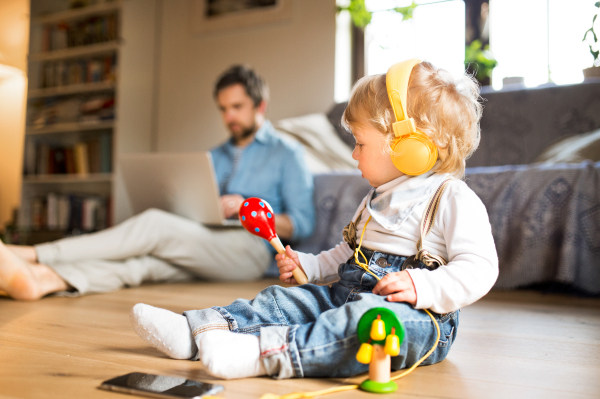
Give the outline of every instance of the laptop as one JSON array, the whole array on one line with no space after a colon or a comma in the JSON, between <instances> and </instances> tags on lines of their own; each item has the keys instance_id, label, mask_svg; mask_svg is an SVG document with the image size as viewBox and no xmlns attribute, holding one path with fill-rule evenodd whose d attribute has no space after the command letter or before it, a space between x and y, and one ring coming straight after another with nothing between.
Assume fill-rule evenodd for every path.
<instances>
[{"instance_id":1,"label":"laptop","mask_svg":"<svg viewBox=\"0 0 600 399\"><path fill-rule=\"evenodd\" d=\"M149 208L158 208L199 222L209 226L241 226L240 218L230 219L224 219L220 203L220 195L210 152L198 152L194 153L146 153L124 154L119 157L120 166L133 211L137 214Z\"/></svg>"}]
</instances>

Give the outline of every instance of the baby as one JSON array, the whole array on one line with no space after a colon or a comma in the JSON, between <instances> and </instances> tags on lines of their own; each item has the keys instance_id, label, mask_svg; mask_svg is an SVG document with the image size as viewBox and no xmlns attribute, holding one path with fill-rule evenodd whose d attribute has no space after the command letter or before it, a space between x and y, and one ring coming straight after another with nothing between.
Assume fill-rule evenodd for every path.
<instances>
[{"instance_id":1,"label":"baby","mask_svg":"<svg viewBox=\"0 0 600 399\"><path fill-rule=\"evenodd\" d=\"M352 221L344 231L345 240L334 248L316 255L295 252L288 245L286 255L276 255L281 281L296 285L291 271L297 267L304 271L310 284L288 288L272 286L262 291L252 300L238 299L228 306L188 311L181 315L140 303L132 309L131 318L135 331L146 341L172 358L200 360L211 375L228 379L267 375L279 378L304 377L346 377L366 372L369 368L355 359L360 344L357 334L357 322L368 309L384 306L394 312L407 329L399 355L392 358L392 370L398 370L415 364L437 341L436 327L424 309L429 309L440 327L441 337L434 351L422 364L432 364L445 359L457 334L459 309L478 300L490 290L498 276L498 261L486 209L478 197L460 178L464 175L465 161L477 147L482 108L478 101L478 87L470 75L454 79L448 72L418 60L409 60L391 67L386 75L367 76L356 83L342 121L357 139L353 155L363 176L373 187L358 207Z\"/></svg>"}]
</instances>

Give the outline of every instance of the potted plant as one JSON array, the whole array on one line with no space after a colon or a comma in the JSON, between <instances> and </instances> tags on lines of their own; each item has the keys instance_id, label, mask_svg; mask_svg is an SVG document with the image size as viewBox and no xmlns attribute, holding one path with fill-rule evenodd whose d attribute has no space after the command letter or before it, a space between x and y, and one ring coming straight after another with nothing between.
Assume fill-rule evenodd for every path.
<instances>
[{"instance_id":1,"label":"potted plant","mask_svg":"<svg viewBox=\"0 0 600 399\"><path fill-rule=\"evenodd\" d=\"M483 87L491 84L491 78L492 70L496 67L498 63L489 50L489 45L482 46L481 40L474 40L473 42L465 47L465 62L468 72L474 75L476 79Z\"/></svg>"},{"instance_id":2,"label":"potted plant","mask_svg":"<svg viewBox=\"0 0 600 399\"><path fill-rule=\"evenodd\" d=\"M598 16L598 12L594 16L592 22L592 26L585 32L583 40L588 42L590 51L594 59L593 66L589 68L583 69L584 76L585 78L594 77L600 77L600 58L599 60L600 48L598 38L594 29L594 24ZM600 9L600 1L595 3L596 7Z\"/></svg>"}]
</instances>

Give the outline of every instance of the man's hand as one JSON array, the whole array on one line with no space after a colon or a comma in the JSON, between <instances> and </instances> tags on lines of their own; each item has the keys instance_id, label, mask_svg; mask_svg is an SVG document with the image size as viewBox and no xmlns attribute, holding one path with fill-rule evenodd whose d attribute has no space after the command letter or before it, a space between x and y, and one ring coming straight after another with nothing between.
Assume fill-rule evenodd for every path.
<instances>
[{"instance_id":1,"label":"man's hand","mask_svg":"<svg viewBox=\"0 0 600 399\"><path fill-rule=\"evenodd\" d=\"M238 214L240 207L244 200L242 196L238 194L227 194L229 195L224 195L220 197L220 201L224 216L227 219L233 216Z\"/></svg>"},{"instance_id":2,"label":"man's hand","mask_svg":"<svg viewBox=\"0 0 600 399\"><path fill-rule=\"evenodd\" d=\"M277 214L275 217L275 228L278 236L283 239L291 239L293 232L293 225L289 217L285 214Z\"/></svg>"},{"instance_id":3,"label":"man's hand","mask_svg":"<svg viewBox=\"0 0 600 399\"><path fill-rule=\"evenodd\" d=\"M279 269L280 275L279 279L283 282L289 284L298 284L293 276L292 272L297 266L303 271L298 257L297 252L293 251L289 245L286 248L286 254L278 254L274 257L277 261L277 266Z\"/></svg>"},{"instance_id":4,"label":"man's hand","mask_svg":"<svg viewBox=\"0 0 600 399\"><path fill-rule=\"evenodd\" d=\"M415 306L417 301L417 296L414 284L410 275L406 270L399 272L389 273L381 279L373 289L373 293L377 295L386 296L388 301L393 302L405 302Z\"/></svg>"}]
</instances>

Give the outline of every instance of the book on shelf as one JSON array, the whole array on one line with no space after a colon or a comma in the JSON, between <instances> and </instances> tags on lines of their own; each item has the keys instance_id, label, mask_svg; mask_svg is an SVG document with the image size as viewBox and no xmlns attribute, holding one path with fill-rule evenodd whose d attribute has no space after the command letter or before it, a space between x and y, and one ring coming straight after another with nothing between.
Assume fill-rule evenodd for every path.
<instances>
[{"instance_id":1,"label":"book on shelf","mask_svg":"<svg viewBox=\"0 0 600 399\"><path fill-rule=\"evenodd\" d=\"M112 145L111 136L107 134L99 136L99 140L100 168L100 173L111 173L112 169Z\"/></svg>"},{"instance_id":2,"label":"book on shelf","mask_svg":"<svg viewBox=\"0 0 600 399\"><path fill-rule=\"evenodd\" d=\"M114 82L116 78L117 58L115 54L102 57L97 57L82 59L73 59L44 62L40 70L41 76L40 83L40 88L50 88L88 83L107 82Z\"/></svg>"},{"instance_id":3,"label":"book on shelf","mask_svg":"<svg viewBox=\"0 0 600 399\"><path fill-rule=\"evenodd\" d=\"M112 169L112 138L110 133L103 133L96 137L70 145L52 144L44 142L36 146L35 142L32 138L28 138L26 145L26 149L24 165L24 175L75 174L84 175L98 173L111 173Z\"/></svg>"},{"instance_id":4,"label":"book on shelf","mask_svg":"<svg viewBox=\"0 0 600 399\"><path fill-rule=\"evenodd\" d=\"M36 129L47 127L59 123L97 123L105 121L112 121L115 117L115 98L113 93L109 94L80 95L61 98L50 97L36 100L30 103L28 113L28 125Z\"/></svg>"},{"instance_id":5,"label":"book on shelf","mask_svg":"<svg viewBox=\"0 0 600 399\"><path fill-rule=\"evenodd\" d=\"M49 193L45 196L34 197L30 205L31 207L30 220L24 220L27 225L36 230L51 230L88 232L100 230L107 228L110 224L108 216L110 200L102 196L86 195Z\"/></svg>"},{"instance_id":6,"label":"book on shelf","mask_svg":"<svg viewBox=\"0 0 600 399\"><path fill-rule=\"evenodd\" d=\"M90 17L77 21L54 23L45 24L42 33L42 51L46 52L87 45L117 40L118 38L118 17L116 12L107 15Z\"/></svg>"},{"instance_id":7,"label":"book on shelf","mask_svg":"<svg viewBox=\"0 0 600 399\"><path fill-rule=\"evenodd\" d=\"M88 144L81 142L80 143L76 143L73 147L74 156L75 160L75 165L76 173L81 175L85 175L90 173L89 159L88 152Z\"/></svg>"},{"instance_id":8,"label":"book on shelf","mask_svg":"<svg viewBox=\"0 0 600 399\"><path fill-rule=\"evenodd\" d=\"M24 152L24 163L23 161L24 169L24 175L32 175L36 173L37 158L36 155L36 141L30 137L26 137L25 141Z\"/></svg>"}]
</instances>

